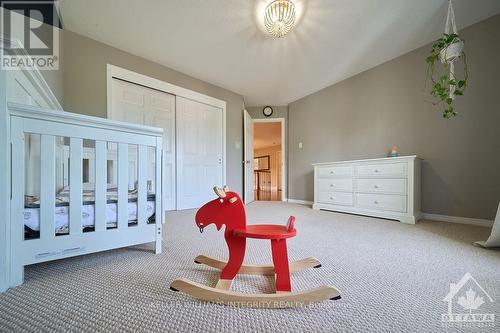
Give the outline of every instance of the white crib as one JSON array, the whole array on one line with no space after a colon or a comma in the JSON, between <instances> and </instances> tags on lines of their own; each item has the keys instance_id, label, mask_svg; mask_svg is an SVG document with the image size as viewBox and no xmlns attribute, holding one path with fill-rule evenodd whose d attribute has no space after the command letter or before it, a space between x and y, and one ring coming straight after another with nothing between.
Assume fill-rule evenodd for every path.
<instances>
[{"instance_id":1,"label":"white crib","mask_svg":"<svg viewBox=\"0 0 500 333\"><path fill-rule=\"evenodd\" d=\"M10 253L10 285L14 286L23 283L23 267L26 265L73 256L151 242L155 242L155 253L161 253L161 237L163 214L161 195L161 163L162 141L162 129L141 126L98 118L10 103L8 109L10 115L12 148L11 159L11 184ZM26 186L27 182L39 178L39 236L34 239L26 238L24 219L27 192L38 186ZM69 233L57 235L54 225L57 192L69 179ZM83 191L87 185L94 188L94 227L87 233L82 226ZM109 227L106 222L106 211L108 203L108 180L111 175L116 175L117 187L117 226ZM152 223L145 214L148 197L148 187L154 184L154 195L155 219ZM136 221L130 221L128 209L129 201L129 191L132 186L136 194ZM34 136L39 137L39 155L31 153L25 140ZM83 182L85 165L94 170L91 175L93 182ZM148 150L153 152L154 161L153 178ZM87 149L83 147L83 141L95 143L95 148ZM129 154L129 147L136 147L136 156ZM131 178L129 170L137 170L137 178ZM60 147L62 141L69 142L69 149ZM114 161L116 168L109 169L109 161ZM66 162L65 152L69 152L69 166ZM39 156L39 163L34 163L30 160ZM37 168L39 164L39 177L33 176ZM85 163L85 151L89 162Z\"/></svg>"}]
</instances>

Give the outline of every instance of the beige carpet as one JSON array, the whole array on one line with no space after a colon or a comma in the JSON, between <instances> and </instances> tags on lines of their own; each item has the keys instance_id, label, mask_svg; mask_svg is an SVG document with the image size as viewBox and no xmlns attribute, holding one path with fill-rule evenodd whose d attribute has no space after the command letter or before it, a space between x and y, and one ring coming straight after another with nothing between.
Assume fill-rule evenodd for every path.
<instances>
[{"instance_id":1,"label":"beige carpet","mask_svg":"<svg viewBox=\"0 0 500 333\"><path fill-rule=\"evenodd\" d=\"M496 328L468 329L446 329L452 331L499 332L500 323L500 252L473 247L470 242L488 238L489 228L434 222L421 222L414 226L386 220L313 210L305 206L257 201L248 207L249 223L285 223L289 214L297 216L298 235L288 243L291 260L313 255L322 261L324 267L292 275L293 289L304 289L324 284L333 284L342 291L342 300L323 303L315 307L281 310L244 309L201 303L183 294L169 291L169 283L178 276L214 286L217 276L216 271L193 264L193 258L200 253L225 258L226 250L221 233L210 227L201 235L193 223L194 210L168 214L164 232L164 246L162 255L154 255L149 245L94 254L27 267L25 284L0 295L0 332L48 331L71 332L75 331L160 332L301 332L433 332L446 331L441 325L441 314L448 310L443 299L449 291L449 283L458 281L469 271L496 302L482 305L481 310L496 313ZM235 285L236 290L252 292L271 292L270 279L262 277L239 276ZM252 241L248 243L247 262L252 263L270 263L270 244L266 241Z\"/></svg>"}]
</instances>

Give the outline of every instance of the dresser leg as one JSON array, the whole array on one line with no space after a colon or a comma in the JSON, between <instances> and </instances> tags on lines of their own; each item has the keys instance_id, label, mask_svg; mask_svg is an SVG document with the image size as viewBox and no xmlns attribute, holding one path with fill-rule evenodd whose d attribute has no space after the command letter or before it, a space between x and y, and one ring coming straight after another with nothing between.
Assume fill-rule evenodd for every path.
<instances>
[{"instance_id":1,"label":"dresser leg","mask_svg":"<svg viewBox=\"0 0 500 333\"><path fill-rule=\"evenodd\" d=\"M409 216L407 217L403 217L399 218L399 220L401 223L410 224L415 224L417 221L415 217L413 216Z\"/></svg>"}]
</instances>

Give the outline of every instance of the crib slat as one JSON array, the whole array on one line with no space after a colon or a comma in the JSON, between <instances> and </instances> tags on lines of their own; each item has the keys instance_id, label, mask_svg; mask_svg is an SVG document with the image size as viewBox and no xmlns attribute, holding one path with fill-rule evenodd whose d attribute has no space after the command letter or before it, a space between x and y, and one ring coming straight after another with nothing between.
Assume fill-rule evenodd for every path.
<instances>
[{"instance_id":1,"label":"crib slat","mask_svg":"<svg viewBox=\"0 0 500 333\"><path fill-rule=\"evenodd\" d=\"M40 188L40 239L47 240L55 237L54 221L55 199L55 137L51 135L41 135L41 155L40 174L42 174Z\"/></svg>"},{"instance_id":2,"label":"crib slat","mask_svg":"<svg viewBox=\"0 0 500 333\"><path fill-rule=\"evenodd\" d=\"M70 224L70 235L82 234L82 184L83 180L82 173L82 139L72 137L70 140L70 204L69 208Z\"/></svg>"},{"instance_id":3,"label":"crib slat","mask_svg":"<svg viewBox=\"0 0 500 333\"><path fill-rule=\"evenodd\" d=\"M106 229L106 206L107 200L106 196L107 188L107 153L106 142L102 141L96 141L95 171L95 232L101 231Z\"/></svg>"},{"instance_id":4,"label":"crib slat","mask_svg":"<svg viewBox=\"0 0 500 333\"><path fill-rule=\"evenodd\" d=\"M128 168L128 144L120 143L118 145L118 208L117 206L118 214L118 228L128 228Z\"/></svg>"},{"instance_id":5,"label":"crib slat","mask_svg":"<svg viewBox=\"0 0 500 333\"><path fill-rule=\"evenodd\" d=\"M146 214L147 196L147 147L143 145L138 145L138 188L137 209L138 225L140 226L146 224L146 220L147 218Z\"/></svg>"}]
</instances>

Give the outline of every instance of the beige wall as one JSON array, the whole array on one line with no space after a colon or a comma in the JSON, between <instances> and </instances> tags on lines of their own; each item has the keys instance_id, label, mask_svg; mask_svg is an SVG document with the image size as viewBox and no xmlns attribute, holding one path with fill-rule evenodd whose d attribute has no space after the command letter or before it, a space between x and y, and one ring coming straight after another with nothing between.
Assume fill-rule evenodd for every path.
<instances>
[{"instance_id":1,"label":"beige wall","mask_svg":"<svg viewBox=\"0 0 500 333\"><path fill-rule=\"evenodd\" d=\"M270 157L270 163L271 185L271 190L278 190L278 183L279 165L277 157L277 152L281 151L281 145L273 146L254 150L254 157L264 156L269 155Z\"/></svg>"},{"instance_id":2,"label":"beige wall","mask_svg":"<svg viewBox=\"0 0 500 333\"><path fill-rule=\"evenodd\" d=\"M422 183L422 203L424 212L456 216L493 219L500 197L500 72L498 35L500 31L500 14L461 31L466 43L465 49L469 59L470 82L464 96L456 99L456 108L459 114L455 119L446 120L441 117L439 109L430 104L432 99L424 85L426 73L425 57L430 49L429 45L414 51L292 103L289 107L289 198L307 200L313 200L313 170L310 163L362 158L384 157L392 145L397 145L402 155L416 154L423 158ZM303 142L303 149L298 149L298 142Z\"/></svg>"},{"instance_id":3,"label":"beige wall","mask_svg":"<svg viewBox=\"0 0 500 333\"><path fill-rule=\"evenodd\" d=\"M288 106L272 106L273 110L273 114L269 117L265 117L263 114L263 108L266 106L258 106L256 107L246 107L246 109L252 118L253 119L260 119L279 118L283 118L287 119L288 117Z\"/></svg>"},{"instance_id":4,"label":"beige wall","mask_svg":"<svg viewBox=\"0 0 500 333\"><path fill-rule=\"evenodd\" d=\"M62 30L56 28L60 35L59 42L59 53L58 57L59 63L59 70L42 70L40 71L45 80L50 87L55 96L61 105L63 105L64 96L63 77L64 58L63 55L63 45L64 41L62 37ZM50 26L46 24L42 24L41 29L41 34L52 34L54 27Z\"/></svg>"},{"instance_id":5,"label":"beige wall","mask_svg":"<svg viewBox=\"0 0 500 333\"><path fill-rule=\"evenodd\" d=\"M242 193L242 131L243 99L240 95L186 75L171 69L72 32L63 31L62 35L63 45L63 65L62 70L64 87L63 88L63 106L66 111L79 113L101 117L106 117L107 107L106 64L111 64L121 67L223 100L227 102L227 142L227 185L238 192Z\"/></svg>"}]
</instances>

